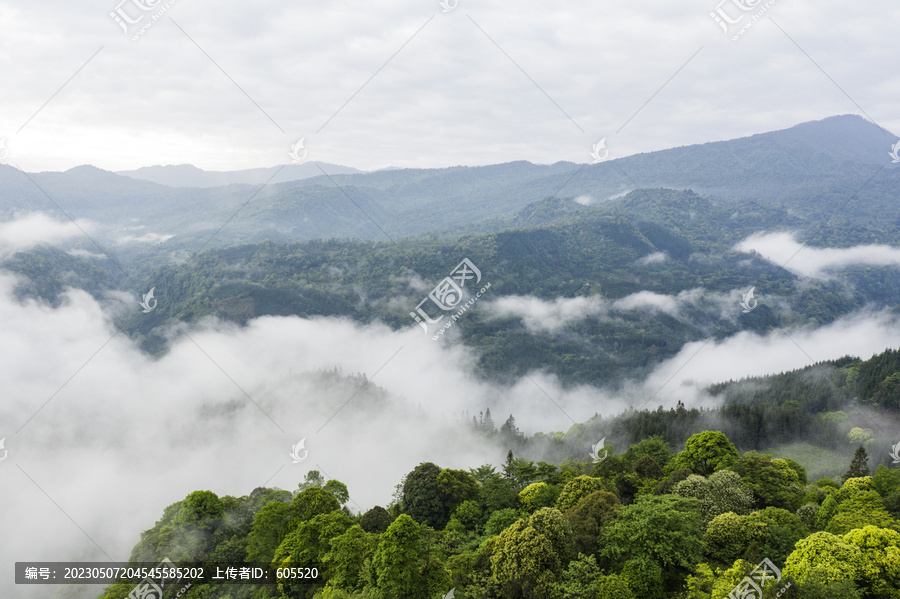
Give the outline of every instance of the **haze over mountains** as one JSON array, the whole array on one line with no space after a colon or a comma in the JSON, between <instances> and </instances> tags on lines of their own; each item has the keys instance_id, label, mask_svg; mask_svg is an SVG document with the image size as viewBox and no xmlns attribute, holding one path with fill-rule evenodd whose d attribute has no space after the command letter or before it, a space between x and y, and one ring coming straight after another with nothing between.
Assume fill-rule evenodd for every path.
<instances>
[{"instance_id":1,"label":"haze over mountains","mask_svg":"<svg viewBox=\"0 0 900 599\"><path fill-rule=\"evenodd\" d=\"M635 189L661 187L692 190L725 203L748 200L813 212L827 207L828 198L848 197L877 173L865 188L865 202L854 201L855 214L872 218L885 212L885 197L900 184L900 170L892 166L888 153L897 136L857 116L845 115L741 139L682 147L584 165L562 162L546 166L519 161L489 166L391 170L369 173L349 173L355 169L332 165L319 165L329 176L323 176L315 164L286 165L275 179L296 178L260 188L260 182L276 168L210 174L189 166L142 168L126 176L83 165L61 173L32 173L27 178L11 166L0 166L0 218L40 209L57 214L60 207L74 219L87 219L96 224L96 240L111 245L126 258L135 248L127 231L141 230L150 240L165 236L171 249L196 249L227 220L229 224L214 237L213 246L268 240L283 242L328 238L353 238L377 240L434 233L460 232L479 223L477 230L497 230L514 223L515 215L529 204L547 197L577 198L580 205L596 204ZM210 188L216 181L230 184Z\"/></svg>"},{"instance_id":2,"label":"haze over mountains","mask_svg":"<svg viewBox=\"0 0 900 599\"><path fill-rule=\"evenodd\" d=\"M824 326L865 310L896 309L900 304L898 189L900 170L888 157L895 136L858 116L839 116L753 137L666 150L593 164L512 162L500 165L342 174L335 172L266 186L235 183L219 187L173 187L84 166L61 173L28 174L0 166L0 211L6 218L39 209L59 220L58 205L90 238L73 229L57 250L37 250L12 257L5 267L30 278L19 290L55 304L66 287L76 286L101 299L112 290L133 294L153 288L162 305L151 313L129 315L118 324L152 353L165 351L168 327L210 316L243 324L262 316L329 316L384 323L397 330L413 326L409 313L434 281L466 255L491 275L493 295L457 338L477 351L480 375L500 381L542 368L570 384L622 384L624 378L644 376L692 342L750 331L761 334L786 326ZM752 287L767 300L749 315L737 309L741 294ZM192 167L166 167L145 172L178 180L204 173ZM302 174L330 166L306 164L284 168Z\"/></svg>"}]
</instances>

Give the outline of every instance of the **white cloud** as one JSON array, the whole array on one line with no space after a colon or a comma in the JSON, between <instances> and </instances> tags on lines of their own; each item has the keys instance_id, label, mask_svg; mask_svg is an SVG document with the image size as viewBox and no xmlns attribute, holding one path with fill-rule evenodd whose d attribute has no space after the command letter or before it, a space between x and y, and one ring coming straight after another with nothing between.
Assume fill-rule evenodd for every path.
<instances>
[{"instance_id":1,"label":"white cloud","mask_svg":"<svg viewBox=\"0 0 900 599\"><path fill-rule=\"evenodd\" d=\"M643 265L655 264L664 262L667 258L666 252L655 252L643 257L638 260L639 263Z\"/></svg>"},{"instance_id":2,"label":"white cloud","mask_svg":"<svg viewBox=\"0 0 900 599\"><path fill-rule=\"evenodd\" d=\"M589 195L581 195L573 199L575 202L581 205L585 206L589 206L595 202L594 198Z\"/></svg>"},{"instance_id":3,"label":"white cloud","mask_svg":"<svg viewBox=\"0 0 900 599\"><path fill-rule=\"evenodd\" d=\"M137 243L149 243L160 244L175 236L172 234L162 234L149 232L142 235L127 235L121 236L115 240L118 244Z\"/></svg>"},{"instance_id":4,"label":"white cloud","mask_svg":"<svg viewBox=\"0 0 900 599\"><path fill-rule=\"evenodd\" d=\"M778 233L763 233L754 235L736 245L735 249L746 252L755 251L767 260L800 275L813 278L827 278L830 271L850 266L863 265L879 266L900 265L900 247L885 245L861 245L848 248L816 248L800 244L793 233L780 232Z\"/></svg>"},{"instance_id":5,"label":"white cloud","mask_svg":"<svg viewBox=\"0 0 900 599\"><path fill-rule=\"evenodd\" d=\"M220 1L213 5L178 1L137 43L129 40L109 16L118 2L105 0L74 3L50 2L6 4L0 10L4 41L17 51L1 54L0 136L12 134L35 115L15 137L10 160L26 170L64 169L85 162L113 170L157 164L189 163L212 169L235 169L286 163L290 146L305 135L311 158L369 169L390 165L423 167L497 163L520 159L549 164L561 160L588 162L591 145L606 136L611 158L682 145L744 136L856 110L823 74L768 20L769 15L856 98L863 98L866 110L881 126L900 131L893 100L900 95L900 74L884 49L894 44L900 7L889 0L860 4L823 0L813 12L803 3L779 3L737 43L730 40L709 17L715 0L590 3L562 0L551 7L535 0L466 2L450 13L441 13L438 1L401 0L306 3ZM41 111L37 111L102 45L103 49ZM204 50L200 50L169 20L170 16Z\"/></svg>"},{"instance_id":6,"label":"white cloud","mask_svg":"<svg viewBox=\"0 0 900 599\"><path fill-rule=\"evenodd\" d=\"M49 560L105 559L78 526L116 559L125 557L141 531L152 526L164 507L196 489L209 489L219 494L243 495L260 485L294 488L309 469L318 469L348 484L353 498L362 509L387 502L398 479L421 461L429 460L447 467L468 467L485 462L501 463L503 451L480 443L459 426L459 412L490 407L499 423L512 411L524 430L564 430L598 412L610 417L630 405L674 403L678 398L696 404L711 401L698 390L709 382L800 367L810 362L798 345L817 361L852 353L866 357L897 342L900 325L885 314L853 316L816 331L791 331L792 340L777 332L765 337L744 333L720 342L690 344L643 381L627 383L616 393L587 386L566 387L553 376L534 371L508 388L474 379L471 373L471 349L432 341L413 325L398 332L378 324L363 326L330 318L263 317L242 328L212 320L189 327L190 337L178 336L167 354L155 359L147 357L113 327L111 312L138 311L132 297L105 309L83 291L69 291L60 307L12 300L15 278L0 273L0 379L10 400L0 404L0 435L10 453L0 467L4 498L0 529L8 532L0 549L0 561L10 562L27 555ZM576 315L600 313L605 309L598 297L544 303L534 298L513 298L493 308L514 313L530 312L533 327L564 322ZM373 384L388 390L388 404L375 406L373 398L350 382L324 384L306 373L338 367L345 373L368 373ZM289 447L305 436L310 455L303 464L290 464ZM28 591L5 589L4 594L29 597Z\"/></svg>"},{"instance_id":7,"label":"white cloud","mask_svg":"<svg viewBox=\"0 0 900 599\"><path fill-rule=\"evenodd\" d=\"M0 257L4 257L19 251L24 251L43 244L52 244L56 242L84 235L83 231L90 232L92 226L89 221L78 219L75 223L57 221L42 213L37 212L21 216L6 222L0 222Z\"/></svg>"},{"instance_id":8,"label":"white cloud","mask_svg":"<svg viewBox=\"0 0 900 599\"><path fill-rule=\"evenodd\" d=\"M596 316L604 314L607 310L606 301L598 296L581 296L573 298L557 298L553 300L544 300L531 296L505 296L484 305L488 314L496 318L519 317L528 330L533 332L554 331L572 322L580 320L588 316Z\"/></svg>"},{"instance_id":9,"label":"white cloud","mask_svg":"<svg viewBox=\"0 0 900 599\"><path fill-rule=\"evenodd\" d=\"M641 291L617 300L612 304L615 309L625 311L629 310L642 309L653 311L660 311L672 315L677 313L679 305L677 298L669 295L664 295L648 291Z\"/></svg>"},{"instance_id":10,"label":"white cloud","mask_svg":"<svg viewBox=\"0 0 900 599\"><path fill-rule=\"evenodd\" d=\"M897 340L900 336L900 321L894 316L883 313L857 313L820 328L776 331L764 336L749 332L742 332L721 341L707 340L686 344L677 355L659 366L643 384L648 392L664 386L669 403L676 397L688 402L697 397L699 389L715 382L778 373L804 367L813 363L851 355L866 359L888 348L897 347Z\"/></svg>"}]
</instances>

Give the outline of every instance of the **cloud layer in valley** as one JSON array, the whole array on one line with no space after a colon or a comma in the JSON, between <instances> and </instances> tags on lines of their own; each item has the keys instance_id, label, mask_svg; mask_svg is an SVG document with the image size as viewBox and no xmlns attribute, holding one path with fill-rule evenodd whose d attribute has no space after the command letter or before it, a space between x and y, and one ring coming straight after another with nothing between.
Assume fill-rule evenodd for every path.
<instances>
[{"instance_id":1,"label":"cloud layer in valley","mask_svg":"<svg viewBox=\"0 0 900 599\"><path fill-rule=\"evenodd\" d=\"M848 248L816 248L799 243L794 233L779 232L756 234L737 244L734 249L745 252L755 251L769 261L799 275L812 278L828 278L832 272L850 266L900 266L900 247L873 244L856 246Z\"/></svg>"},{"instance_id":2,"label":"cloud layer in valley","mask_svg":"<svg viewBox=\"0 0 900 599\"><path fill-rule=\"evenodd\" d=\"M687 344L678 356L660 365L646 381L631 382L620 394L589 387L564 389L554 377L536 371L506 389L471 378L469 351L459 346L432 342L416 327L394 332L381 325L359 326L347 321L323 318L263 317L243 328L209 320L174 338L169 353L157 359L148 358L111 325L111 314L136 308L113 299L103 306L81 291L70 291L57 309L31 301L17 303L12 296L15 278L0 275L0 318L5 324L0 341L0 374L8 400L0 408L9 457L0 467L5 506L0 521L9 543L0 548L0 559L99 559L124 558L140 531L151 526L164 507L198 488L242 496L261 484L293 489L311 468L348 483L356 510L388 502L394 485L420 461L431 460L448 467L470 467L486 462L501 463L503 451L475 440L462 424L460 413L490 407L499 421L512 411L525 431L565 430L597 412L612 416L631 404L671 405L679 399L695 405L709 402L698 389L717 380L781 371L850 353L866 357L889 346L900 336L900 325L885 314L851 317L819 330L761 337L745 333L721 342ZM390 395L382 400L374 391L314 373L335 368L349 375L365 373ZM288 452L302 438L310 454L302 464L292 464ZM559 309L562 318L576 307Z\"/></svg>"}]
</instances>

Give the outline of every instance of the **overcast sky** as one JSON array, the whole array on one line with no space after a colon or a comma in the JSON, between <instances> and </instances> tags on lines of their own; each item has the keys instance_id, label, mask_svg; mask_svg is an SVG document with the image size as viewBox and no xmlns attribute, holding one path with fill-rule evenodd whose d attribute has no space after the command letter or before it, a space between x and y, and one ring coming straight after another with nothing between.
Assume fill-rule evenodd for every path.
<instances>
[{"instance_id":1,"label":"overcast sky","mask_svg":"<svg viewBox=\"0 0 900 599\"><path fill-rule=\"evenodd\" d=\"M159 0L89 0L76 3L54 1L0 4L0 138L6 137L7 162L29 171L60 170L87 163L114 171L156 164L191 163L206 169L229 170L289 163L288 151L302 136L310 159L371 169L389 166L424 167L489 164L523 159L539 163L590 161L590 146L605 136L610 158L689 144L740 137L839 114L857 113L892 131L900 132L900 69L895 68L900 46L900 4L887 0L857 4L827 0L811 3L782 0L744 12L731 0L719 7L727 17L747 19L762 9L765 14L741 36L736 25L726 34L710 16L719 0L586 2L559 0L553 3L444 0L455 7L445 13L437 0L254 2L174 0L144 12L134 2L155 3ZM110 15L117 9L134 23L126 34ZM165 13L135 40L130 39L162 9Z\"/></svg>"}]
</instances>

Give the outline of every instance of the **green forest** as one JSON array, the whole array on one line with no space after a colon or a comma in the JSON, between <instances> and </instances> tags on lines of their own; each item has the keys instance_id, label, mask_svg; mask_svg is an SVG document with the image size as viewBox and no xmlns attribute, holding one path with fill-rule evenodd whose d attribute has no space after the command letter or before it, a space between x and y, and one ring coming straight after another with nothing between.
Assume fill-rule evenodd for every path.
<instances>
[{"instance_id":1,"label":"green forest","mask_svg":"<svg viewBox=\"0 0 900 599\"><path fill-rule=\"evenodd\" d=\"M510 457L500 469L488 464L464 471L422 462L402 479L394 503L355 515L347 510L348 488L337 480L326 481L313 470L295 492L260 488L243 497L219 497L211 491L196 491L169 507L133 550L131 560L271 564L272 568L315 567L321 574L315 583L280 578L277 586L194 584L184 598L424 599L450 595L463 599L516 599L723 598L765 558L782 571L782 580L765 586L765 597L835 598L898 597L900 588L900 471L882 465L871 473L864 448L859 448L842 479L809 480L805 468L795 461L752 451L741 454L722 432L708 430L691 436L677 454L658 436L649 437L598 463L569 461L559 466ZM125 599L134 585L123 582L108 588L102 599Z\"/></svg>"},{"instance_id":2,"label":"green forest","mask_svg":"<svg viewBox=\"0 0 900 599\"><path fill-rule=\"evenodd\" d=\"M900 598L900 476L878 422L896 416L900 402L900 351L889 350L869 360L845 358L778 375L718 384L708 390L722 399L721 408L629 411L605 421L598 416L565 432L523 435L511 414L499 428L488 410L470 418L471 430L508 449L506 462L453 470L425 461L399 480L391 503L353 512L349 508L351 488L312 469L294 491L259 487L244 497L218 496L210 490L196 491L168 507L154 527L144 532L130 557L131 562L259 564L276 573L284 568L315 568L319 576L312 581L282 577L272 585L194 583L180 596L186 599L617 599L723 599L751 578L765 559L781 572L763 584L763 597L813 599ZM124 581L107 588L100 599L125 599L135 585ZM602 429L612 440L585 459L576 459ZM835 472L830 476L813 475L828 454ZM805 454L789 441L812 438ZM785 447L793 448L798 458L785 457Z\"/></svg>"}]
</instances>

